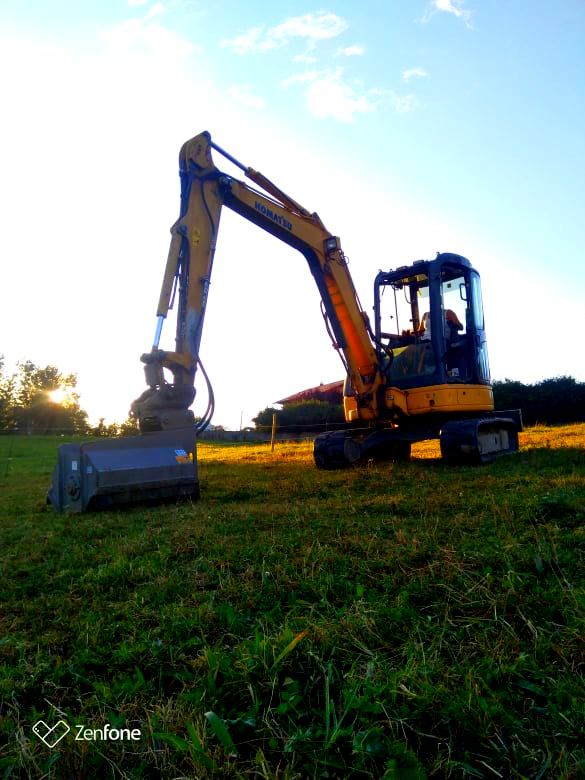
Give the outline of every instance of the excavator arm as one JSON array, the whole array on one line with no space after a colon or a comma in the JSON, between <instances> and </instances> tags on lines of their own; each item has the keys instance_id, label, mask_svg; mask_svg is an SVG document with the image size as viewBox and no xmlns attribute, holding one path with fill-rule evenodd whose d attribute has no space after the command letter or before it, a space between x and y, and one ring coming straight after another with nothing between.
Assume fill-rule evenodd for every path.
<instances>
[{"instance_id":1,"label":"excavator arm","mask_svg":"<svg viewBox=\"0 0 585 780\"><path fill-rule=\"evenodd\" d=\"M195 374L200 363L199 350L222 208L226 206L304 255L318 288L334 346L340 351L356 401L360 420L377 420L379 390L383 380L367 317L361 306L338 238L327 230L316 213L309 212L260 173L243 165L213 142L207 131L184 143L180 153L181 205L179 218L171 229L171 241L157 311L157 324L152 350L142 356L148 388L132 405L131 412L138 420L142 431L182 428L193 424L193 416L189 408L194 398ZM159 348L163 323L178 297L175 351L166 351ZM250 181L262 188L263 192L220 171L213 162L212 148L223 155L242 170ZM172 383L165 378L165 368L173 375Z\"/></svg>"}]
</instances>

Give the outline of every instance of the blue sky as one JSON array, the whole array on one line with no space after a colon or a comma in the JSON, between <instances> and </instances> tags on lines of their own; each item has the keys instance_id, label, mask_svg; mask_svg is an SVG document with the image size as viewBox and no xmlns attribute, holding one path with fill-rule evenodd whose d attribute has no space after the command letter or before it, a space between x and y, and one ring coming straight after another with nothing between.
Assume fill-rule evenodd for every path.
<instances>
[{"instance_id":1,"label":"blue sky","mask_svg":"<svg viewBox=\"0 0 585 780\"><path fill-rule=\"evenodd\" d=\"M236 157L263 172L309 209L318 211L328 228L341 237L363 305L370 310L375 272L447 250L468 256L483 276L492 375L529 382L567 373L585 382L585 352L578 342L584 309L585 141L585 2L500 2L451 0L332 2L327 4L168 0L161 2L3 2L0 8L0 89L3 107L0 197L4 227L0 234L2 265L2 351L10 363L24 358L78 372L82 400L92 417L124 418L130 401L143 390L139 354L149 348L171 224L178 214L177 153L183 141L204 129ZM218 398L215 422L236 428L273 401L308 386L341 378L342 366L330 346L320 318L318 295L301 257L230 213L224 214L201 353Z\"/></svg>"}]
</instances>

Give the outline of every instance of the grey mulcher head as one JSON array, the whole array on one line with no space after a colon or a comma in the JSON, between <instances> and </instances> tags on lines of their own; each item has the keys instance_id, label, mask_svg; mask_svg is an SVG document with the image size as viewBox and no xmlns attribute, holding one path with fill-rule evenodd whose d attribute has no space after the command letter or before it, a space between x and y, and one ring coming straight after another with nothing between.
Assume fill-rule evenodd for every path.
<instances>
[{"instance_id":1,"label":"grey mulcher head","mask_svg":"<svg viewBox=\"0 0 585 780\"><path fill-rule=\"evenodd\" d=\"M197 499L199 495L195 429L190 428L160 431L133 436L87 443L62 445L59 449L58 458L47 500L56 511L74 513L97 510L135 503L170 500L186 497Z\"/></svg>"}]
</instances>

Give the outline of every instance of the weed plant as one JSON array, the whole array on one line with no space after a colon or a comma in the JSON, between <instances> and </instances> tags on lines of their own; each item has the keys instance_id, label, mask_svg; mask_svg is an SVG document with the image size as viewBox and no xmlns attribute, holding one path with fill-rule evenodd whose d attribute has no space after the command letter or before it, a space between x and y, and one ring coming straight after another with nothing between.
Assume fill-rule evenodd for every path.
<instances>
[{"instance_id":1,"label":"weed plant","mask_svg":"<svg viewBox=\"0 0 585 780\"><path fill-rule=\"evenodd\" d=\"M0 439L1 636L0 641L0 776L7 778L362 778L577 778L585 776L584 595L585 425L531 429L522 435L521 453L480 468L443 466L435 444L416 445L411 463L372 464L342 472L316 471L309 444L279 444L271 456L269 445L199 445L202 500L74 516L57 515L44 504L58 439L8 436ZM77 724L97 730L105 725L141 730L139 741L76 741ZM50 725L63 718L73 730L51 750L30 729L41 718Z\"/></svg>"}]
</instances>

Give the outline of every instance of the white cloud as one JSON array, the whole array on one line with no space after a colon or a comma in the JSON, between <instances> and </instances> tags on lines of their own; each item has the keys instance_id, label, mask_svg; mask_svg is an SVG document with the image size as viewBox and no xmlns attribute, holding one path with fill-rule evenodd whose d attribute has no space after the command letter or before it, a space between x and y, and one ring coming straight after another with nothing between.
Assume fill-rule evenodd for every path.
<instances>
[{"instance_id":1,"label":"white cloud","mask_svg":"<svg viewBox=\"0 0 585 780\"><path fill-rule=\"evenodd\" d=\"M188 56L201 50L185 38L154 21L146 21L138 19L132 19L101 31L100 36L108 52L108 57L117 53L127 58L131 58L142 55L145 60L168 58L169 63L182 61Z\"/></svg>"},{"instance_id":2,"label":"white cloud","mask_svg":"<svg viewBox=\"0 0 585 780\"><path fill-rule=\"evenodd\" d=\"M369 96L375 108L384 105L389 105L398 113L408 113L416 109L418 105L418 101L415 95L411 94L403 95L398 94L394 91L389 89L374 88L369 90Z\"/></svg>"},{"instance_id":3,"label":"white cloud","mask_svg":"<svg viewBox=\"0 0 585 780\"><path fill-rule=\"evenodd\" d=\"M253 52L258 51L260 39L263 28L261 27L255 27L248 30L247 32L232 39L224 40L220 43L221 48L229 48L237 54L243 55Z\"/></svg>"},{"instance_id":4,"label":"white cloud","mask_svg":"<svg viewBox=\"0 0 585 780\"><path fill-rule=\"evenodd\" d=\"M433 5L437 10L446 12L454 14L456 16L462 16L462 11L457 7L456 3L461 3L463 0L433 0Z\"/></svg>"},{"instance_id":5,"label":"white cloud","mask_svg":"<svg viewBox=\"0 0 585 780\"><path fill-rule=\"evenodd\" d=\"M167 9L163 4L159 2L154 4L148 11L147 16L149 18L153 18L157 16L161 16L165 14Z\"/></svg>"},{"instance_id":6,"label":"white cloud","mask_svg":"<svg viewBox=\"0 0 585 780\"><path fill-rule=\"evenodd\" d=\"M354 44L349 46L338 49L335 56L348 56L346 57L355 56L362 56L365 52L365 48L358 44Z\"/></svg>"},{"instance_id":7,"label":"white cloud","mask_svg":"<svg viewBox=\"0 0 585 780\"><path fill-rule=\"evenodd\" d=\"M412 78L424 78L428 76L428 73L421 67L417 67L415 68L407 69L403 71L402 77L404 81L408 81Z\"/></svg>"},{"instance_id":8,"label":"white cloud","mask_svg":"<svg viewBox=\"0 0 585 780\"><path fill-rule=\"evenodd\" d=\"M366 94L358 94L353 86L343 79L343 69L339 68L334 71L325 72L312 79L306 93L307 105L312 114L318 118L331 117L341 122L348 123L353 121L356 114L368 113L374 110L374 104Z\"/></svg>"},{"instance_id":9,"label":"white cloud","mask_svg":"<svg viewBox=\"0 0 585 780\"><path fill-rule=\"evenodd\" d=\"M269 37L286 43L290 38L297 37L308 39L315 41L329 39L337 36L348 28L347 22L335 14L328 12L318 12L292 18L269 30Z\"/></svg>"},{"instance_id":10,"label":"white cloud","mask_svg":"<svg viewBox=\"0 0 585 780\"><path fill-rule=\"evenodd\" d=\"M420 20L424 23L428 22L436 13L441 12L448 13L463 20L468 27L472 28L472 23L473 11L468 9L463 8L465 0L431 0L430 6Z\"/></svg>"},{"instance_id":11,"label":"white cloud","mask_svg":"<svg viewBox=\"0 0 585 780\"><path fill-rule=\"evenodd\" d=\"M228 90L228 95L238 103L249 108L258 109L263 109L266 105L266 101L261 97L253 94L251 86L247 83L242 85L233 85Z\"/></svg>"},{"instance_id":12,"label":"white cloud","mask_svg":"<svg viewBox=\"0 0 585 780\"><path fill-rule=\"evenodd\" d=\"M281 82L283 87L287 87L291 85L291 84L300 83L300 84L315 81L324 72L320 71L313 70L298 74L292 75Z\"/></svg>"},{"instance_id":13,"label":"white cloud","mask_svg":"<svg viewBox=\"0 0 585 780\"><path fill-rule=\"evenodd\" d=\"M299 38L304 40L311 44L338 36L347 29L348 25L346 21L335 14L328 12L317 12L290 18L284 22L268 29L264 32L264 27L255 27L234 38L221 41L220 46L231 50L238 54L261 53L286 46L292 39Z\"/></svg>"},{"instance_id":14,"label":"white cloud","mask_svg":"<svg viewBox=\"0 0 585 780\"><path fill-rule=\"evenodd\" d=\"M391 92L389 96L392 105L398 113L408 113L414 110L417 106L418 102L415 96L411 94L405 95L399 95L393 92Z\"/></svg>"},{"instance_id":15,"label":"white cloud","mask_svg":"<svg viewBox=\"0 0 585 780\"><path fill-rule=\"evenodd\" d=\"M385 105L389 105L398 113L407 113L417 108L418 102L414 94L400 95L392 90L376 87L365 90L358 81L349 82L344 76L343 67L339 67L334 70L310 70L290 76L282 81L280 85L286 88L294 84L307 85L305 95L307 106L312 114L318 118L331 117L345 123L352 122L357 114L372 112Z\"/></svg>"},{"instance_id":16,"label":"white cloud","mask_svg":"<svg viewBox=\"0 0 585 780\"><path fill-rule=\"evenodd\" d=\"M315 56L311 54L313 47L307 47L306 53L299 54L293 57L293 62L298 63L310 65L315 63L319 60Z\"/></svg>"}]
</instances>

